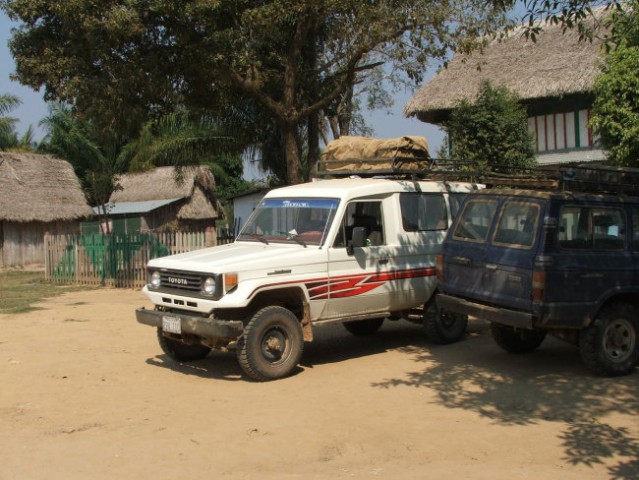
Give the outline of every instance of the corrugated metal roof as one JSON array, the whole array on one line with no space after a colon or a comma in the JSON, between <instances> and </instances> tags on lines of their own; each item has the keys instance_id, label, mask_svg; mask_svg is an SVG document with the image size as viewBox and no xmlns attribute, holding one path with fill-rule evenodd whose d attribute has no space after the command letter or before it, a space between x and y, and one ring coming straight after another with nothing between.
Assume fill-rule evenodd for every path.
<instances>
[{"instance_id":1,"label":"corrugated metal roof","mask_svg":"<svg viewBox=\"0 0 639 480\"><path fill-rule=\"evenodd\" d=\"M131 202L126 202L110 203L106 204L107 208L108 214L113 215L138 214L151 212L156 209L180 200L182 198L173 198L175 199ZM100 213L98 209L100 207L93 207L93 209L96 214Z\"/></svg>"}]
</instances>

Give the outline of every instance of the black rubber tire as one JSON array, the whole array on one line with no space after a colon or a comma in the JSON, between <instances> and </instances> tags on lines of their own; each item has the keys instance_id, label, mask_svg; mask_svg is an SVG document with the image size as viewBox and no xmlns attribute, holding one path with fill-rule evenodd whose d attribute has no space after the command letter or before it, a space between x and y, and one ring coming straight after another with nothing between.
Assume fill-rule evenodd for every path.
<instances>
[{"instance_id":1,"label":"black rubber tire","mask_svg":"<svg viewBox=\"0 0 639 480\"><path fill-rule=\"evenodd\" d=\"M347 331L352 334L356 336L369 336L375 334L381 327L384 322L384 318L374 318L365 320L345 322L342 324Z\"/></svg>"},{"instance_id":2,"label":"black rubber tire","mask_svg":"<svg viewBox=\"0 0 639 480\"><path fill-rule=\"evenodd\" d=\"M522 354L532 352L540 346L546 337L546 332L537 330L516 329L512 327L493 322L490 325L492 336L497 345L507 352L517 354Z\"/></svg>"},{"instance_id":3,"label":"black rubber tire","mask_svg":"<svg viewBox=\"0 0 639 480\"><path fill-rule=\"evenodd\" d=\"M238 340L236 353L240 366L247 375L256 381L268 381L288 376L296 367L301 359L304 344L302 328L298 318L290 311L280 306L268 306L256 312L248 322L242 335Z\"/></svg>"},{"instance_id":4,"label":"black rubber tire","mask_svg":"<svg viewBox=\"0 0 639 480\"><path fill-rule=\"evenodd\" d=\"M210 352L212 348L199 344L194 344L188 345L164 336L160 327L157 330L158 342L163 352L172 359L179 362L185 362L199 360L205 358Z\"/></svg>"},{"instance_id":5,"label":"black rubber tire","mask_svg":"<svg viewBox=\"0 0 639 480\"><path fill-rule=\"evenodd\" d=\"M430 341L437 344L444 345L456 342L460 340L465 336L468 322L468 316L449 312L443 311L437 306L434 294L432 298L424 307L422 323L426 331L427 336Z\"/></svg>"},{"instance_id":6,"label":"black rubber tire","mask_svg":"<svg viewBox=\"0 0 639 480\"><path fill-rule=\"evenodd\" d=\"M637 310L627 303L615 303L603 309L591 325L580 332L579 341L579 347L582 359L586 366L592 371L599 375L606 376L619 376L631 373L637 363L638 357L638 323L636 319Z\"/></svg>"}]
</instances>

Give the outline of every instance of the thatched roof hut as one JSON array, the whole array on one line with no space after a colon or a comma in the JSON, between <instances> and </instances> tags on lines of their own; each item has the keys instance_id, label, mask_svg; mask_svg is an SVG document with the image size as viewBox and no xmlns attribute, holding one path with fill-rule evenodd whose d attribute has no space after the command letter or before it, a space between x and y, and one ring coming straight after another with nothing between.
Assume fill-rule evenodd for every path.
<instances>
[{"instance_id":1,"label":"thatched roof hut","mask_svg":"<svg viewBox=\"0 0 639 480\"><path fill-rule=\"evenodd\" d=\"M123 174L117 179L121 189L112 193L108 206L109 215L113 217L130 217L137 215L145 218L141 226L142 230L150 229L154 230L166 228L169 223L177 221L181 225L174 225L170 228L183 228L188 224L190 229L210 226L212 220L224 217L224 211L215 195L215 179L209 167L203 166L184 167L178 172L174 167L161 167L146 172Z\"/></svg>"},{"instance_id":2,"label":"thatched roof hut","mask_svg":"<svg viewBox=\"0 0 639 480\"><path fill-rule=\"evenodd\" d=\"M0 152L0 221L25 223L30 222L50 222L76 220L94 215L81 189L79 181L71 165L66 161L43 155Z\"/></svg>"},{"instance_id":3,"label":"thatched roof hut","mask_svg":"<svg viewBox=\"0 0 639 480\"><path fill-rule=\"evenodd\" d=\"M579 40L577 28L569 29L563 34L561 26L545 23L535 43L523 37L523 27L519 27L510 32L503 40L493 40L480 52L454 55L447 68L441 69L430 81L420 88L404 108L405 117L414 116L427 123L441 123L455 106L463 99L472 101L477 95L482 81L489 80L496 86L505 86L518 95L523 102L541 98L559 98L571 95L589 94L592 90L602 52L602 40L596 37L592 42ZM605 10L599 9L596 13L600 17Z\"/></svg>"},{"instance_id":4,"label":"thatched roof hut","mask_svg":"<svg viewBox=\"0 0 639 480\"><path fill-rule=\"evenodd\" d=\"M41 265L45 263L45 235L50 234L73 234L79 232L79 220L92 216L93 212L89 206L72 167L68 162L45 155L0 152L0 267L20 267L32 265Z\"/></svg>"}]
</instances>

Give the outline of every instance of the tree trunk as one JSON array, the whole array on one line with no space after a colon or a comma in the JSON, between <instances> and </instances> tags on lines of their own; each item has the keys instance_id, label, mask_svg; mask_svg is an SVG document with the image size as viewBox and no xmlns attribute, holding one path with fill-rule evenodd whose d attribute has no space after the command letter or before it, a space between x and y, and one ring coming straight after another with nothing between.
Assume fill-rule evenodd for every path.
<instances>
[{"instance_id":1,"label":"tree trunk","mask_svg":"<svg viewBox=\"0 0 639 480\"><path fill-rule=\"evenodd\" d=\"M311 114L308 121L308 159L307 157L308 165L308 176L307 180L316 176L317 172L317 163L319 160L319 151L320 153L319 142L320 129L319 124L319 113L317 112Z\"/></svg>"},{"instance_id":2,"label":"tree trunk","mask_svg":"<svg viewBox=\"0 0 639 480\"><path fill-rule=\"evenodd\" d=\"M287 124L282 124L281 128L285 150L287 173L287 182L292 185L301 183L304 181L302 173L301 162L301 158L299 150L295 125Z\"/></svg>"}]
</instances>

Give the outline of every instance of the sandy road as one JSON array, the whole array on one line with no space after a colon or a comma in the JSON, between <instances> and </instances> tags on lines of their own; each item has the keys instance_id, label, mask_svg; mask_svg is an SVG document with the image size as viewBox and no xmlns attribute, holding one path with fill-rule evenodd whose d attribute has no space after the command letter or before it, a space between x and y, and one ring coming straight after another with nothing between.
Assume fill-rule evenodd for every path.
<instances>
[{"instance_id":1,"label":"sandy road","mask_svg":"<svg viewBox=\"0 0 639 480\"><path fill-rule=\"evenodd\" d=\"M484 323L471 323L469 336L456 345L438 346L427 343L419 327L406 322L388 323L372 338L354 338L339 325L317 329L315 342L306 345L302 365L293 377L269 383L256 383L244 378L233 354L216 354L189 365L177 365L162 354L151 328L135 323L133 310L146 302L140 292L104 289L69 294L42 302L38 311L14 316L0 315L0 480L61 479L280 479L371 478L572 479L639 478L639 372L620 379L601 379L586 372L575 348L550 338L533 355L511 356L495 347Z\"/></svg>"}]
</instances>

